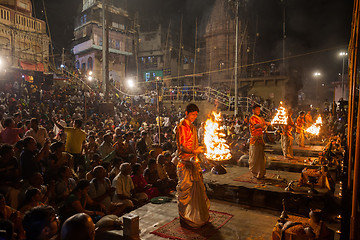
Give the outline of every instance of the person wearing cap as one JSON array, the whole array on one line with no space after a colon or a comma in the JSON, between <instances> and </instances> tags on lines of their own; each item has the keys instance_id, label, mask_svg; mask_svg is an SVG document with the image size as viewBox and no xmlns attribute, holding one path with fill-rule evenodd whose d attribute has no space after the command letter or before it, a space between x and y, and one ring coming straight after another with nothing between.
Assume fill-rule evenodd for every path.
<instances>
[{"instance_id":1,"label":"person wearing cap","mask_svg":"<svg viewBox=\"0 0 360 240\"><path fill-rule=\"evenodd\" d=\"M203 152L203 147L199 147L196 128L193 123L196 119L199 111L199 108L194 104L189 104L186 108L185 113L186 117L180 121L176 128L176 132L177 152L179 160L177 167L178 183L177 187L178 195L178 206L180 219L180 223L185 227L195 228L199 228L204 225L209 221L209 214L210 202L206 194L206 190L203 181L202 171L199 163L198 154Z\"/></svg>"},{"instance_id":2,"label":"person wearing cap","mask_svg":"<svg viewBox=\"0 0 360 240\"><path fill-rule=\"evenodd\" d=\"M305 121L305 113L306 112L302 111L298 113L300 114L299 115L296 121L296 143L301 147L305 147L304 143L305 141L304 133Z\"/></svg>"},{"instance_id":3,"label":"person wearing cap","mask_svg":"<svg viewBox=\"0 0 360 240\"><path fill-rule=\"evenodd\" d=\"M250 136L249 157L249 168L254 178L260 179L265 177L266 171L266 160L264 151L265 147L265 144L263 139L263 135L266 128L270 123L265 121L260 115L261 110L259 105L254 105L252 109L253 113L249 120L250 126L250 130L251 138Z\"/></svg>"}]
</instances>

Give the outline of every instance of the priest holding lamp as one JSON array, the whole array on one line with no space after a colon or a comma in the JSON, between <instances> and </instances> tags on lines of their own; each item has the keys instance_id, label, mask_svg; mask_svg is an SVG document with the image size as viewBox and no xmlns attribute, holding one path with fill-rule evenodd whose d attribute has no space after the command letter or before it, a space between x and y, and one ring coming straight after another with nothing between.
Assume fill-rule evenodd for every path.
<instances>
[{"instance_id":1,"label":"priest holding lamp","mask_svg":"<svg viewBox=\"0 0 360 240\"><path fill-rule=\"evenodd\" d=\"M253 113L249 121L250 123L250 132L251 134L249 152L249 168L254 178L260 179L265 177L266 169L266 160L264 151L265 147L263 138L263 134L270 122L266 122L260 115L260 110L261 110L259 105L254 105L252 109Z\"/></svg>"},{"instance_id":2,"label":"priest holding lamp","mask_svg":"<svg viewBox=\"0 0 360 240\"><path fill-rule=\"evenodd\" d=\"M204 225L209 221L209 214L210 202L206 194L206 191L203 180L202 172L197 154L204 152L202 147L198 146L197 130L193 123L196 119L199 111L199 108L194 104L189 104L186 109L185 113L186 117L182 119L176 128L176 134L177 148L179 161L177 167L178 183L177 187L178 195L178 206L181 226L192 228L199 228Z\"/></svg>"}]
</instances>

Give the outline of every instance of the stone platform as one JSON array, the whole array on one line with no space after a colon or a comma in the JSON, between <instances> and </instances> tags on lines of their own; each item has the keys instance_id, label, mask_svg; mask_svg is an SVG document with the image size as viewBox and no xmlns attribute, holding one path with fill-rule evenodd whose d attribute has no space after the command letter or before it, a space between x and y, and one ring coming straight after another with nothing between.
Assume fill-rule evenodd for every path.
<instances>
[{"instance_id":1,"label":"stone platform","mask_svg":"<svg viewBox=\"0 0 360 240\"><path fill-rule=\"evenodd\" d=\"M318 157L312 157L294 156L294 158L290 159L285 158L281 155L271 154L267 153L266 155L267 159L266 164L266 168L270 170L275 170L291 172L296 172L300 173L304 168L312 168L312 169L321 167L321 165L317 164L314 165L310 163L314 162L313 161L318 159ZM248 162L249 158L247 154L246 156L242 157L238 162L238 165L242 167L247 167L249 166Z\"/></svg>"},{"instance_id":2,"label":"stone platform","mask_svg":"<svg viewBox=\"0 0 360 240\"><path fill-rule=\"evenodd\" d=\"M278 170L292 172L299 172L299 173L305 168L317 168L317 169L321 167L321 165L317 164L312 165L311 163L315 160L318 160L318 157L313 157L295 156L291 159L284 158L283 155L267 154L266 153L267 161L267 169L274 170Z\"/></svg>"},{"instance_id":3,"label":"stone platform","mask_svg":"<svg viewBox=\"0 0 360 240\"><path fill-rule=\"evenodd\" d=\"M337 214L336 209L340 209L338 205L339 200L326 188L315 188L320 193L316 194L308 194L309 187L298 187L296 182L293 185L295 191L285 191L286 183L282 184L283 187L272 183L254 183L250 181L235 181L233 180L248 173L249 169L245 167L241 167L233 165L226 165L227 173L222 175L217 175L210 172L203 173L205 183L207 187L209 197L215 199L231 202L249 205L250 206L271 209L281 211L282 207L282 199L285 199L287 210L292 213L306 216L308 213L310 208L319 208L330 214ZM267 175L274 175L278 174L282 179L286 179L287 182L293 181L298 181L300 178L300 173L272 170L267 170Z\"/></svg>"},{"instance_id":4,"label":"stone platform","mask_svg":"<svg viewBox=\"0 0 360 240\"><path fill-rule=\"evenodd\" d=\"M246 240L266 240L271 239L272 230L279 217L280 213L267 210L256 210L244 207L237 204L215 200L211 200L211 210L229 213L234 215L228 222L217 231L218 232L209 239L214 240L239 240L237 239ZM172 202L161 204L154 204L150 203L131 212L131 213L139 216L140 239L151 240L159 240L166 239L149 233L171 221L178 216L178 208L176 198ZM113 230L96 234L96 240L105 240L124 239L122 230Z\"/></svg>"},{"instance_id":5,"label":"stone platform","mask_svg":"<svg viewBox=\"0 0 360 240\"><path fill-rule=\"evenodd\" d=\"M294 144L293 147L294 156L309 157L318 157L319 155L323 150L325 146L321 145L305 145L305 147L299 147L298 145ZM279 143L275 144L271 144L273 145L267 144L265 147L265 152L271 154L282 155L283 153L282 154L281 144Z\"/></svg>"}]
</instances>

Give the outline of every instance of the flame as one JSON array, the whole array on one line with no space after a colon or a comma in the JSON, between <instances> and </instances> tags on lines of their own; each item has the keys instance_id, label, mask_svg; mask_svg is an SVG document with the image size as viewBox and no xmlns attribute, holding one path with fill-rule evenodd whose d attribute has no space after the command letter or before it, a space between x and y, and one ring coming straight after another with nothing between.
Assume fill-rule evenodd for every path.
<instances>
[{"instance_id":1,"label":"flame","mask_svg":"<svg viewBox=\"0 0 360 240\"><path fill-rule=\"evenodd\" d=\"M231 159L232 156L229 147L224 138L225 137L224 130L222 126L220 126L221 118L221 113L216 114L215 112L212 112L213 117L210 116L205 123L204 131L204 141L206 149L205 153L205 157L210 160L217 161L223 161Z\"/></svg>"},{"instance_id":2,"label":"flame","mask_svg":"<svg viewBox=\"0 0 360 240\"><path fill-rule=\"evenodd\" d=\"M287 111L285 107L283 107L283 104L281 100L280 105L274 118L271 122L272 125L277 124L282 125L286 125L287 123L288 118Z\"/></svg>"},{"instance_id":3,"label":"flame","mask_svg":"<svg viewBox=\"0 0 360 240\"><path fill-rule=\"evenodd\" d=\"M319 124L322 125L322 119L320 115L319 116L317 119L315 124Z\"/></svg>"},{"instance_id":4,"label":"flame","mask_svg":"<svg viewBox=\"0 0 360 240\"><path fill-rule=\"evenodd\" d=\"M314 124L305 130L307 132L314 135L319 135L322 123L322 119L320 115L319 116Z\"/></svg>"}]
</instances>

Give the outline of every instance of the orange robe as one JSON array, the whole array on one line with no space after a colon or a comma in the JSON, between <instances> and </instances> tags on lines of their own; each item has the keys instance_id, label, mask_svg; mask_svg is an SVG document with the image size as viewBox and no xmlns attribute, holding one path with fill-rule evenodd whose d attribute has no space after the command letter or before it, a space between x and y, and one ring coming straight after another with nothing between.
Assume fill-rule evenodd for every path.
<instances>
[{"instance_id":1,"label":"orange robe","mask_svg":"<svg viewBox=\"0 0 360 240\"><path fill-rule=\"evenodd\" d=\"M296 121L296 127L297 125L296 132L296 141L299 146L304 147L305 138L304 135L304 130L303 130L305 126L305 121L304 117L299 116Z\"/></svg>"},{"instance_id":2,"label":"orange robe","mask_svg":"<svg viewBox=\"0 0 360 240\"><path fill-rule=\"evenodd\" d=\"M264 129L262 128L255 128L255 125L259 124L263 124L265 123L264 119L256 115L252 115L249 121L250 123L250 132L251 134L249 150L249 169L253 176L253 177L258 178L262 178L265 176L266 172L266 160L264 151L265 143L264 145L263 135Z\"/></svg>"},{"instance_id":3,"label":"orange robe","mask_svg":"<svg viewBox=\"0 0 360 240\"><path fill-rule=\"evenodd\" d=\"M293 145L293 138L294 140L292 133L292 126L294 126L294 123L290 115L288 118L287 125L283 125L281 135L281 145L284 157L288 158L292 158L294 157L292 145Z\"/></svg>"},{"instance_id":4,"label":"orange robe","mask_svg":"<svg viewBox=\"0 0 360 240\"><path fill-rule=\"evenodd\" d=\"M202 171L198 159L196 155L182 150L181 145L192 151L198 147L198 143L196 127L186 119L181 120L176 129L177 146L178 152L179 162L177 166L178 183L177 187L178 195L178 206L180 219L189 226L195 228L201 227L209 221L209 214L210 202L206 194L206 190L203 181Z\"/></svg>"}]
</instances>

